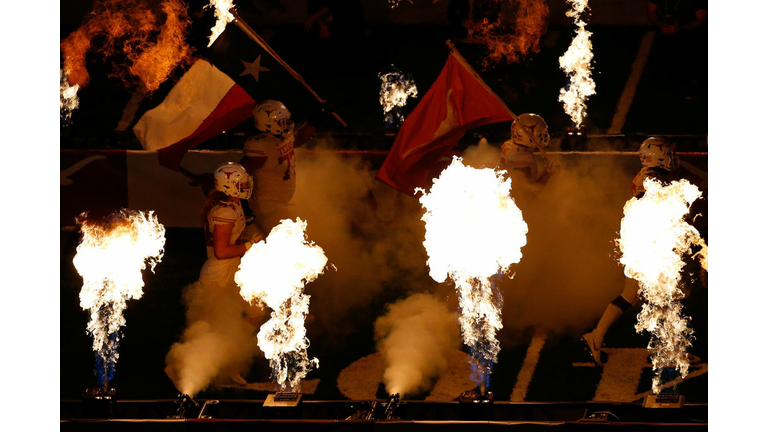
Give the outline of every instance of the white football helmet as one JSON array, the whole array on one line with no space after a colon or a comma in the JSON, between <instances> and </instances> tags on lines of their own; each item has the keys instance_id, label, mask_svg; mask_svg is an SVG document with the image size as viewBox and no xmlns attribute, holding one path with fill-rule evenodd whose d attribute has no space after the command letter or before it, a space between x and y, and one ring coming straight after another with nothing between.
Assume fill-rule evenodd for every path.
<instances>
[{"instance_id":1,"label":"white football helmet","mask_svg":"<svg viewBox=\"0 0 768 432\"><path fill-rule=\"evenodd\" d=\"M293 133L294 124L290 119L290 112L282 102L271 100L266 100L258 105L253 111L254 123L257 129L262 132L266 132L282 138L286 137Z\"/></svg>"},{"instance_id":2,"label":"white football helmet","mask_svg":"<svg viewBox=\"0 0 768 432\"><path fill-rule=\"evenodd\" d=\"M641 162L644 167L658 167L668 171L674 170L678 167L679 161L676 152L676 145L662 137L648 137L641 145L639 151L639 155Z\"/></svg>"},{"instance_id":3,"label":"white football helmet","mask_svg":"<svg viewBox=\"0 0 768 432\"><path fill-rule=\"evenodd\" d=\"M548 145L550 138L547 125L543 118L536 114L530 113L526 113L518 116L511 126L511 139L514 144L531 148L536 148L538 147L531 137L535 138L542 148Z\"/></svg>"},{"instance_id":4,"label":"white football helmet","mask_svg":"<svg viewBox=\"0 0 768 432\"><path fill-rule=\"evenodd\" d=\"M232 162L228 162L219 166L214 172L215 189L224 193L228 196L244 199L248 199L252 193L253 187L253 180L242 165Z\"/></svg>"}]
</instances>

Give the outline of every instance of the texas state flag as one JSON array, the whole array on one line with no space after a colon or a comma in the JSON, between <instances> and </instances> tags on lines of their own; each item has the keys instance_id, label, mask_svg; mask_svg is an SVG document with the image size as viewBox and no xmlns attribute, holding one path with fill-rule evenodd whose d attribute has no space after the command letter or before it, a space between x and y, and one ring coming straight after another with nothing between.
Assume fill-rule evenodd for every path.
<instances>
[{"instance_id":1,"label":"texas state flag","mask_svg":"<svg viewBox=\"0 0 768 432\"><path fill-rule=\"evenodd\" d=\"M269 99L280 100L293 110L308 104L317 104L310 94L275 58L231 21L210 46L201 49L203 58L198 59L175 84L158 106L144 113L133 129L145 150L157 150L161 165L177 170L186 151L219 134L236 127L251 118L253 110L259 102ZM283 48L278 39L274 48Z\"/></svg>"},{"instance_id":2,"label":"texas state flag","mask_svg":"<svg viewBox=\"0 0 768 432\"><path fill-rule=\"evenodd\" d=\"M132 129L145 149L158 151L161 164L177 170L185 152L220 133L238 125L250 117L257 102L230 77L205 60L199 58L174 86L162 102L156 107L146 112Z\"/></svg>"}]
</instances>

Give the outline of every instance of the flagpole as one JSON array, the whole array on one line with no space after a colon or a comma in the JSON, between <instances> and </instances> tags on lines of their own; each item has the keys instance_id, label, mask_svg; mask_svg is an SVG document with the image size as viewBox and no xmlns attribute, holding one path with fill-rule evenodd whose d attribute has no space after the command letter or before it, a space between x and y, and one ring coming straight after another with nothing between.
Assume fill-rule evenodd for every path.
<instances>
[{"instance_id":1,"label":"flagpole","mask_svg":"<svg viewBox=\"0 0 768 432\"><path fill-rule=\"evenodd\" d=\"M513 118L513 122L517 120L517 116L511 111L501 99L482 79L479 75L459 52L450 40L446 40L446 43L450 49L452 54L459 62L463 66L468 70L489 93L494 95L501 104ZM530 134L530 133L526 128L522 128L524 131L535 144L545 158L551 163L551 160L536 138Z\"/></svg>"},{"instance_id":2,"label":"flagpole","mask_svg":"<svg viewBox=\"0 0 768 432\"><path fill-rule=\"evenodd\" d=\"M265 40L243 21L235 10L231 8L230 12L234 17L234 23L249 37L261 46L265 50L276 60L297 80L321 103L325 103L325 100L320 97L306 82L297 72L293 69L267 44ZM331 113L345 128L347 125L336 112Z\"/></svg>"}]
</instances>

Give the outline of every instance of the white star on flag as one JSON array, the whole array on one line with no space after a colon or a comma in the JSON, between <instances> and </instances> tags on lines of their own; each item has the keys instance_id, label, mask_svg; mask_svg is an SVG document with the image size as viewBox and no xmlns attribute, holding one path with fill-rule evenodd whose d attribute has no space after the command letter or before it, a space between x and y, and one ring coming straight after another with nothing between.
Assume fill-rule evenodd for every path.
<instances>
[{"instance_id":1,"label":"white star on flag","mask_svg":"<svg viewBox=\"0 0 768 432\"><path fill-rule=\"evenodd\" d=\"M261 58L261 54L252 62L248 62L241 60L246 69L239 75L241 76L251 74L255 79L257 83L259 80L259 72L269 71L271 70L260 65Z\"/></svg>"}]
</instances>

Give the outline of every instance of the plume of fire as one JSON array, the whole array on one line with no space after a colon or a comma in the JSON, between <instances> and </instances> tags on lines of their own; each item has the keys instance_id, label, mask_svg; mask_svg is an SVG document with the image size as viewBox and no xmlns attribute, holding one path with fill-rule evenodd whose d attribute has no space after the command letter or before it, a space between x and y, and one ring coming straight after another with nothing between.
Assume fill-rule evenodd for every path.
<instances>
[{"instance_id":1,"label":"plume of fire","mask_svg":"<svg viewBox=\"0 0 768 432\"><path fill-rule=\"evenodd\" d=\"M401 126L403 119L401 109L406 105L408 98L415 98L418 94L417 88L411 74L405 74L395 67L393 72L381 73L378 75L382 82L379 101L384 111L387 126Z\"/></svg>"},{"instance_id":2,"label":"plume of fire","mask_svg":"<svg viewBox=\"0 0 768 432\"><path fill-rule=\"evenodd\" d=\"M693 337L693 330L688 327L689 318L683 315L680 301L685 295L678 286L684 264L682 253L690 252L692 244L702 242L698 231L684 220L693 202L701 196L701 192L686 180L676 181L667 186L654 179L648 178L643 182L646 191L642 199L633 198L625 204L620 236L617 243L622 253L620 261L625 267L624 274L639 281L640 294L645 300L635 328L638 333L646 330L652 335L648 347L656 376L653 380L653 392L659 393L662 383L661 372L666 368L675 368L684 379L687 375L689 366L687 351Z\"/></svg>"},{"instance_id":3,"label":"plume of fire","mask_svg":"<svg viewBox=\"0 0 768 432\"><path fill-rule=\"evenodd\" d=\"M489 383L490 375L500 349L496 334L502 327L501 317L502 297L490 278L506 272L513 263L518 263L522 257L521 248L525 245L528 228L518 207L510 196L511 180L491 168L477 169L463 165L461 158L455 157L452 162L433 183L429 193L419 189L423 194L419 199L425 211L422 219L425 223L426 231L424 245L428 254L429 275L437 282L444 282L449 275L456 285L459 303L459 320L463 341L469 347L473 361L474 380L482 388Z\"/></svg>"},{"instance_id":4,"label":"plume of fire","mask_svg":"<svg viewBox=\"0 0 768 432\"><path fill-rule=\"evenodd\" d=\"M112 72L121 78L126 87L135 87L148 94L158 89L177 66L190 60L192 51L186 40L190 20L185 2L181 0L162 0L159 6L148 0L97 0L92 11L81 26L60 43L64 59L64 67L69 83L83 89L91 79L86 67L86 54L90 51L100 54L106 62L113 63ZM165 15L164 23L160 15Z\"/></svg>"},{"instance_id":5,"label":"plume of fire","mask_svg":"<svg viewBox=\"0 0 768 432\"><path fill-rule=\"evenodd\" d=\"M234 280L240 288L240 295L251 304L265 305L272 309L270 320L263 324L257 336L258 345L270 362L273 380L280 391L300 391L301 380L313 369L319 366L318 358L308 360L307 349L309 344L304 323L309 311L309 296L303 293L304 286L322 274L327 262L323 249L306 239L305 231L308 224L297 217L296 221L285 219L272 229L266 240L253 245L243 257Z\"/></svg>"},{"instance_id":6,"label":"plume of fire","mask_svg":"<svg viewBox=\"0 0 768 432\"><path fill-rule=\"evenodd\" d=\"M470 20L466 23L469 39L473 42L483 44L487 50L487 54L482 61L482 66L487 67L499 63L502 59L506 59L507 64L519 62L531 53L538 53L540 49L540 39L546 33L548 25L547 18L549 14L549 9L545 0L511 0L505 5L497 5L501 0L495 0L487 3L493 3L493 7L501 6L501 10L506 9L506 12L499 12L492 19L487 17L477 20Z\"/></svg>"},{"instance_id":7,"label":"plume of fire","mask_svg":"<svg viewBox=\"0 0 768 432\"><path fill-rule=\"evenodd\" d=\"M77 92L79 89L79 85L70 86L66 75L63 70L60 70L60 116L66 123L70 120L73 110L78 108L79 102L77 96Z\"/></svg>"},{"instance_id":8,"label":"plume of fire","mask_svg":"<svg viewBox=\"0 0 768 432\"><path fill-rule=\"evenodd\" d=\"M234 20L234 16L230 11L234 6L233 0L209 0L210 2L205 8L214 8L215 18L216 16L216 22L214 26L211 30L211 34L209 37L209 41L208 48L212 45L218 37L225 29L228 23Z\"/></svg>"},{"instance_id":9,"label":"plume of fire","mask_svg":"<svg viewBox=\"0 0 768 432\"><path fill-rule=\"evenodd\" d=\"M394 9L398 7L400 5L401 1L402 0L388 0L388 1L390 8ZM409 3L413 4L413 2L412 0L408 0ZM437 0L433 0L433 4L435 1Z\"/></svg>"},{"instance_id":10,"label":"plume of fire","mask_svg":"<svg viewBox=\"0 0 768 432\"><path fill-rule=\"evenodd\" d=\"M145 212L123 209L97 221L89 220L87 212L78 217L82 238L72 262L83 279L83 286L80 293L80 306L91 313L87 331L93 338L93 349L97 357L97 373L101 384L105 391L114 371L114 366L118 359L119 330L126 324L123 314L128 299L141 299L143 284L142 272L148 262L152 271L164 255L165 230L152 211Z\"/></svg>"},{"instance_id":11,"label":"plume of fire","mask_svg":"<svg viewBox=\"0 0 768 432\"><path fill-rule=\"evenodd\" d=\"M590 37L592 33L586 30L586 24L581 18L581 14L589 7L586 0L568 0L572 7L565 15L573 19L577 27L576 34L567 51L559 59L560 68L565 71L570 80L569 85L561 89L558 101L563 102L564 109L571 119L577 129L581 127L583 120L587 116L585 99L596 93L595 84L591 76L593 54Z\"/></svg>"}]
</instances>

